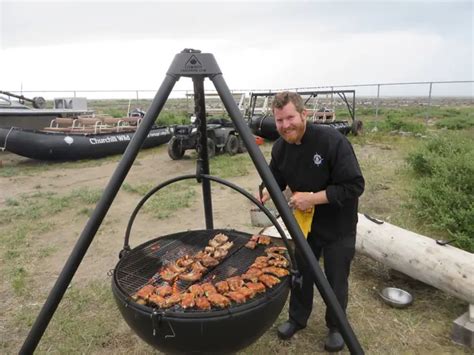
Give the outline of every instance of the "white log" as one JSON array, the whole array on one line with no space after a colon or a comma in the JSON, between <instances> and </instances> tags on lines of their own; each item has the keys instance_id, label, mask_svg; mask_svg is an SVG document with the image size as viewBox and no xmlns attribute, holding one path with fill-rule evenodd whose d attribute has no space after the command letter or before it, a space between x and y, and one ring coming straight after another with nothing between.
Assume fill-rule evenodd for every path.
<instances>
[{"instance_id":1,"label":"white log","mask_svg":"<svg viewBox=\"0 0 474 355\"><path fill-rule=\"evenodd\" d=\"M357 231L356 248L358 252L378 261L391 268L464 300L470 304L474 304L474 254L462 250L448 245L438 245L434 239L409 231L386 222L378 225L360 213ZM264 229L263 234L279 237L276 227L272 226ZM282 225L285 232L288 237L286 228Z\"/></svg>"}]
</instances>

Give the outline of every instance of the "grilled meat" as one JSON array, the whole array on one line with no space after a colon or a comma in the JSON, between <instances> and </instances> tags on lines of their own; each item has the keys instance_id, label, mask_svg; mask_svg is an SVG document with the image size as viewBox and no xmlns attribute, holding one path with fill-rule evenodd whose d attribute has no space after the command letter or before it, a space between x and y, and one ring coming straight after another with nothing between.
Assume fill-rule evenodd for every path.
<instances>
[{"instance_id":1,"label":"grilled meat","mask_svg":"<svg viewBox=\"0 0 474 355\"><path fill-rule=\"evenodd\" d=\"M180 280L192 282L196 281L202 278L202 273L200 272L191 271L191 272L184 274L180 274L179 277Z\"/></svg>"},{"instance_id":2,"label":"grilled meat","mask_svg":"<svg viewBox=\"0 0 474 355\"><path fill-rule=\"evenodd\" d=\"M166 301L164 297L157 294L153 294L149 297L148 302L161 308L164 307Z\"/></svg>"},{"instance_id":3,"label":"grilled meat","mask_svg":"<svg viewBox=\"0 0 474 355\"><path fill-rule=\"evenodd\" d=\"M165 299L165 302L162 308L168 308L176 304L180 303L182 298L182 294L176 293L175 293Z\"/></svg>"},{"instance_id":4,"label":"grilled meat","mask_svg":"<svg viewBox=\"0 0 474 355\"><path fill-rule=\"evenodd\" d=\"M200 286L202 285L194 284L188 288L188 292L192 293L196 296L194 297L200 297L204 295L204 289Z\"/></svg>"},{"instance_id":5,"label":"grilled meat","mask_svg":"<svg viewBox=\"0 0 474 355\"><path fill-rule=\"evenodd\" d=\"M260 235L258 239L258 244L265 245L269 245L271 242L271 238L267 236L261 235Z\"/></svg>"},{"instance_id":6,"label":"grilled meat","mask_svg":"<svg viewBox=\"0 0 474 355\"><path fill-rule=\"evenodd\" d=\"M209 246L216 248L220 246L222 244L217 241L213 239L212 239L208 242Z\"/></svg>"},{"instance_id":7,"label":"grilled meat","mask_svg":"<svg viewBox=\"0 0 474 355\"><path fill-rule=\"evenodd\" d=\"M233 301L237 303L243 303L247 300L246 299L245 295L237 291L230 291L225 295Z\"/></svg>"},{"instance_id":8,"label":"grilled meat","mask_svg":"<svg viewBox=\"0 0 474 355\"><path fill-rule=\"evenodd\" d=\"M268 262L269 265L277 267L281 267L285 268L289 266L289 261L285 258L281 259L270 259Z\"/></svg>"},{"instance_id":9,"label":"grilled meat","mask_svg":"<svg viewBox=\"0 0 474 355\"><path fill-rule=\"evenodd\" d=\"M227 242L219 246L220 249L228 250L235 244L231 241L230 241L228 242Z\"/></svg>"},{"instance_id":10,"label":"grilled meat","mask_svg":"<svg viewBox=\"0 0 474 355\"><path fill-rule=\"evenodd\" d=\"M186 293L182 296L181 303L181 307L184 309L191 308L195 306L195 295L192 293Z\"/></svg>"},{"instance_id":11,"label":"grilled meat","mask_svg":"<svg viewBox=\"0 0 474 355\"><path fill-rule=\"evenodd\" d=\"M194 259L188 255L187 254L182 257L176 260L176 265L180 267L186 268L191 265L194 261Z\"/></svg>"},{"instance_id":12,"label":"grilled meat","mask_svg":"<svg viewBox=\"0 0 474 355\"><path fill-rule=\"evenodd\" d=\"M211 309L211 305L207 298L205 297L197 297L195 300L195 304L198 309L203 310L209 310Z\"/></svg>"},{"instance_id":13,"label":"grilled meat","mask_svg":"<svg viewBox=\"0 0 474 355\"><path fill-rule=\"evenodd\" d=\"M175 263L170 263L167 267L170 271L178 274L182 273L186 271L186 267L180 267Z\"/></svg>"},{"instance_id":14,"label":"grilled meat","mask_svg":"<svg viewBox=\"0 0 474 355\"><path fill-rule=\"evenodd\" d=\"M217 249L214 247L210 246L206 246L204 249L204 250L207 254L211 254Z\"/></svg>"},{"instance_id":15,"label":"grilled meat","mask_svg":"<svg viewBox=\"0 0 474 355\"><path fill-rule=\"evenodd\" d=\"M286 247L277 246L273 246L273 247L266 248L265 251L267 253L271 253L282 254L282 255L286 253L287 249Z\"/></svg>"},{"instance_id":16,"label":"grilled meat","mask_svg":"<svg viewBox=\"0 0 474 355\"><path fill-rule=\"evenodd\" d=\"M238 292L244 295L246 299L249 299L254 297L256 293L256 291L249 288L244 285L244 286L236 290Z\"/></svg>"},{"instance_id":17,"label":"grilled meat","mask_svg":"<svg viewBox=\"0 0 474 355\"><path fill-rule=\"evenodd\" d=\"M265 256L260 256L256 258L255 261L255 262L259 263L263 263L268 261L269 259L269 257Z\"/></svg>"},{"instance_id":18,"label":"grilled meat","mask_svg":"<svg viewBox=\"0 0 474 355\"><path fill-rule=\"evenodd\" d=\"M132 297L132 299L136 301L139 299L145 300L145 301L149 299L150 296L154 293L155 287L155 286L148 284L147 284L137 291Z\"/></svg>"},{"instance_id":19,"label":"grilled meat","mask_svg":"<svg viewBox=\"0 0 474 355\"><path fill-rule=\"evenodd\" d=\"M207 297L208 299L211 304L217 307L224 308L230 305L230 300L226 297L218 293L208 294Z\"/></svg>"},{"instance_id":20,"label":"grilled meat","mask_svg":"<svg viewBox=\"0 0 474 355\"><path fill-rule=\"evenodd\" d=\"M250 241L258 242L258 240L260 236L261 235L253 235L250 239Z\"/></svg>"},{"instance_id":21,"label":"grilled meat","mask_svg":"<svg viewBox=\"0 0 474 355\"><path fill-rule=\"evenodd\" d=\"M244 285L257 293L260 293L265 292L265 286L263 283L259 282L249 282Z\"/></svg>"},{"instance_id":22,"label":"grilled meat","mask_svg":"<svg viewBox=\"0 0 474 355\"><path fill-rule=\"evenodd\" d=\"M280 282L280 279L272 275L266 274L264 274L259 276L259 280L263 283L264 283L266 287L272 288L272 287Z\"/></svg>"},{"instance_id":23,"label":"grilled meat","mask_svg":"<svg viewBox=\"0 0 474 355\"><path fill-rule=\"evenodd\" d=\"M229 291L230 290L228 282L224 280L224 281L217 282L215 285L216 288L219 293L223 294Z\"/></svg>"},{"instance_id":24,"label":"grilled meat","mask_svg":"<svg viewBox=\"0 0 474 355\"><path fill-rule=\"evenodd\" d=\"M172 294L173 292L173 291L172 287L166 284L155 288L155 290L154 292L158 295L162 297L165 297Z\"/></svg>"},{"instance_id":25,"label":"grilled meat","mask_svg":"<svg viewBox=\"0 0 474 355\"><path fill-rule=\"evenodd\" d=\"M257 244L255 241L249 240L245 245L246 248L251 249L252 249L252 250L256 248Z\"/></svg>"},{"instance_id":26,"label":"grilled meat","mask_svg":"<svg viewBox=\"0 0 474 355\"><path fill-rule=\"evenodd\" d=\"M228 236L222 233L220 233L215 236L214 236L213 240L217 241L218 243L222 244L228 241Z\"/></svg>"},{"instance_id":27,"label":"grilled meat","mask_svg":"<svg viewBox=\"0 0 474 355\"><path fill-rule=\"evenodd\" d=\"M172 287L172 294L178 294L182 293L182 291L178 283L179 282L174 282L174 283Z\"/></svg>"},{"instance_id":28,"label":"grilled meat","mask_svg":"<svg viewBox=\"0 0 474 355\"><path fill-rule=\"evenodd\" d=\"M201 259L201 263L206 267L211 267L215 266L219 264L219 261L216 259L208 255Z\"/></svg>"},{"instance_id":29,"label":"grilled meat","mask_svg":"<svg viewBox=\"0 0 474 355\"><path fill-rule=\"evenodd\" d=\"M207 268L202 265L200 261L195 261L191 266L192 271L195 272L203 273L207 271Z\"/></svg>"},{"instance_id":30,"label":"grilled meat","mask_svg":"<svg viewBox=\"0 0 474 355\"><path fill-rule=\"evenodd\" d=\"M261 269L269 266L268 262L264 261L266 262L255 262L249 266L251 267L249 268L254 268Z\"/></svg>"},{"instance_id":31,"label":"grilled meat","mask_svg":"<svg viewBox=\"0 0 474 355\"><path fill-rule=\"evenodd\" d=\"M204 294L207 296L212 295L210 294L218 293L218 292L214 286L209 282L205 283L204 282L201 286L204 291Z\"/></svg>"},{"instance_id":32,"label":"grilled meat","mask_svg":"<svg viewBox=\"0 0 474 355\"><path fill-rule=\"evenodd\" d=\"M247 280L253 282L257 282L258 280L258 276L259 276L264 273L263 272L261 269L252 267L248 269L247 272L242 275L242 279L245 280Z\"/></svg>"},{"instance_id":33,"label":"grilled meat","mask_svg":"<svg viewBox=\"0 0 474 355\"><path fill-rule=\"evenodd\" d=\"M231 277L226 280L229 286L230 290L234 290L233 291L243 286L244 284L244 282L241 276L233 276L235 277Z\"/></svg>"},{"instance_id":34,"label":"grilled meat","mask_svg":"<svg viewBox=\"0 0 474 355\"><path fill-rule=\"evenodd\" d=\"M283 277L289 274L288 270L283 268L272 266L271 267L267 267L262 269L263 272L265 273L274 275L278 277Z\"/></svg>"},{"instance_id":35,"label":"grilled meat","mask_svg":"<svg viewBox=\"0 0 474 355\"><path fill-rule=\"evenodd\" d=\"M174 272L167 267L166 267L159 272L159 273L162 279L167 282L172 283L178 275L178 273Z\"/></svg>"},{"instance_id":36,"label":"grilled meat","mask_svg":"<svg viewBox=\"0 0 474 355\"><path fill-rule=\"evenodd\" d=\"M216 248L212 256L214 258L218 260L220 260L224 259L227 254L228 254L228 250L221 248L223 247L220 247Z\"/></svg>"}]
</instances>

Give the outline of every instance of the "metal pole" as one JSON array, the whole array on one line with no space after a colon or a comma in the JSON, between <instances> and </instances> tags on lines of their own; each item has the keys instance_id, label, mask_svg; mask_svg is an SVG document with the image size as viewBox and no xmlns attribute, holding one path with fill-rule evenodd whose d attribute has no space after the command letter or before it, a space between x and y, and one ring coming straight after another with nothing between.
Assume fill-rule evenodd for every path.
<instances>
[{"instance_id":1,"label":"metal pole","mask_svg":"<svg viewBox=\"0 0 474 355\"><path fill-rule=\"evenodd\" d=\"M431 81L429 84L429 91L428 102L428 106L425 118L426 118L427 121L430 117L431 102L432 98L432 87L433 83Z\"/></svg>"},{"instance_id":2,"label":"metal pole","mask_svg":"<svg viewBox=\"0 0 474 355\"><path fill-rule=\"evenodd\" d=\"M269 168L267 163L256 143L254 138L239 111L221 74L217 74L211 78L224 105L238 131L242 138L252 160L258 172L265 184L296 246L301 253L312 273L316 285L325 303L336 315L339 328L343 337L346 342L349 349L353 354L364 354L363 350L356 337L332 289L324 275L315 256L303 235L300 228L291 212L281 191Z\"/></svg>"},{"instance_id":3,"label":"metal pole","mask_svg":"<svg viewBox=\"0 0 474 355\"><path fill-rule=\"evenodd\" d=\"M375 115L377 119L378 117L379 106L380 94L380 84L377 84L377 90L376 107L376 111Z\"/></svg>"},{"instance_id":4,"label":"metal pole","mask_svg":"<svg viewBox=\"0 0 474 355\"><path fill-rule=\"evenodd\" d=\"M20 354L32 354L36 348L67 288L88 249L109 208L120 188L138 153L156 118L162 109L173 87L178 79L178 77L167 74L140 126L135 133L103 193L102 196L69 257L29 333L20 351Z\"/></svg>"},{"instance_id":5,"label":"metal pole","mask_svg":"<svg viewBox=\"0 0 474 355\"><path fill-rule=\"evenodd\" d=\"M207 142L207 124L205 106L204 77L202 76L192 77L194 89L194 96L196 120L198 123L198 130L200 133L198 136L198 141L199 147L198 152L199 156L197 162L197 175L204 174L209 175L209 162ZM212 205L210 181L207 179L202 179L202 188L206 227L208 229L213 229L213 222Z\"/></svg>"}]
</instances>

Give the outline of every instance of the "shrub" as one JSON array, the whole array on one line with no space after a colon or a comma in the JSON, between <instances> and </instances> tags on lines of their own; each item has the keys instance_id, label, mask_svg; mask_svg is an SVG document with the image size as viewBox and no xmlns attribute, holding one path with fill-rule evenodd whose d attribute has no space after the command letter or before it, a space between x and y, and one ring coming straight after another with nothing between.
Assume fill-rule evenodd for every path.
<instances>
[{"instance_id":1,"label":"shrub","mask_svg":"<svg viewBox=\"0 0 474 355\"><path fill-rule=\"evenodd\" d=\"M158 125L164 125L164 126L180 124L189 124L190 122L188 115L184 112L180 112L176 113L177 112L162 111L156 121L157 126Z\"/></svg>"},{"instance_id":2,"label":"shrub","mask_svg":"<svg viewBox=\"0 0 474 355\"><path fill-rule=\"evenodd\" d=\"M470 252L474 252L474 146L472 142L472 138L467 135L449 134L442 137L435 137L426 142L419 150L409 155L407 160L417 177L412 194L414 212L423 221L431 223L435 228L448 231L456 241L457 246Z\"/></svg>"}]
</instances>

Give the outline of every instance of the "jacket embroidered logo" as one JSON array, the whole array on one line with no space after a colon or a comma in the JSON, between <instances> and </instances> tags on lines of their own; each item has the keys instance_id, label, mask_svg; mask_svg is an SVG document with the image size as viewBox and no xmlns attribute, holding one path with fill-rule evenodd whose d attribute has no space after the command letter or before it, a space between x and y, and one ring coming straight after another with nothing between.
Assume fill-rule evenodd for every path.
<instances>
[{"instance_id":1,"label":"jacket embroidered logo","mask_svg":"<svg viewBox=\"0 0 474 355\"><path fill-rule=\"evenodd\" d=\"M323 159L317 152L313 157L313 161L316 166L320 166L322 164L323 160Z\"/></svg>"}]
</instances>

